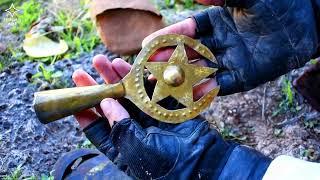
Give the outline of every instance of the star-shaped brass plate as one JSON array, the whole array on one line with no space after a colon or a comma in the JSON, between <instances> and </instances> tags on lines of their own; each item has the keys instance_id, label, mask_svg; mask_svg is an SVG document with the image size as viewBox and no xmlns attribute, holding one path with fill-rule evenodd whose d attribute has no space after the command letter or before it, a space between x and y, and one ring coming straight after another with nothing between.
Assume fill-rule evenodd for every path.
<instances>
[{"instance_id":1,"label":"star-shaped brass plate","mask_svg":"<svg viewBox=\"0 0 320 180\"><path fill-rule=\"evenodd\" d=\"M216 69L195 65L188 62L188 58L185 49L184 44L179 43L173 53L168 62L149 62L145 64L146 68L157 78L157 83L153 92L152 101L157 102L171 95L175 99L182 104L187 107L191 106L194 102L193 101L193 86L210 75L216 71ZM182 69L184 75L184 79L183 83L178 86L173 86L165 82L165 70L170 66L176 66Z\"/></svg>"}]
</instances>

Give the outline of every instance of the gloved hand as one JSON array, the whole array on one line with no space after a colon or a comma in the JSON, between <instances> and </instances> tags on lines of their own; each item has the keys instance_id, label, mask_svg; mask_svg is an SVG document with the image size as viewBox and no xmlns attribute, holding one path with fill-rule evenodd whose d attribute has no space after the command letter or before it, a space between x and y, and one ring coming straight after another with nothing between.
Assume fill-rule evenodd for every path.
<instances>
[{"instance_id":1,"label":"gloved hand","mask_svg":"<svg viewBox=\"0 0 320 180\"><path fill-rule=\"evenodd\" d=\"M274 79L288 72L293 69L301 67L316 53L319 43L315 18L314 11L311 0L268 0L226 0L226 5L232 8L212 7L199 14L195 15L193 19L189 19L174 25L170 26L152 34L145 39L144 44L160 34L176 33L190 36L194 38L199 38L201 42L212 50L217 59L220 70L216 75L217 83L221 86L220 95L226 95L238 92L249 90L261 84ZM166 52L158 55L157 59L164 59ZM222 0L212 0L214 4L221 5Z\"/></svg>"},{"instance_id":2,"label":"gloved hand","mask_svg":"<svg viewBox=\"0 0 320 180\"><path fill-rule=\"evenodd\" d=\"M208 122L202 119L194 119L178 125L162 123L154 120L127 102L125 104L128 111L118 101L108 98L101 102L99 109L100 115L93 111L96 115L84 111L76 115L77 120L84 129L85 134L92 143L121 169L134 178L143 179L152 179L157 178L170 179L174 178L181 179L229 179L232 177L234 179L261 179L270 163L271 159L250 148L239 145L235 143L224 141L220 135L216 130L210 128ZM94 58L94 65L103 78L108 82L115 82L125 75L129 71L128 64L122 60L118 59L110 63L104 56L98 56ZM94 84L94 80L85 72L81 70L75 72L73 78L77 85L87 82Z\"/></svg>"}]
</instances>

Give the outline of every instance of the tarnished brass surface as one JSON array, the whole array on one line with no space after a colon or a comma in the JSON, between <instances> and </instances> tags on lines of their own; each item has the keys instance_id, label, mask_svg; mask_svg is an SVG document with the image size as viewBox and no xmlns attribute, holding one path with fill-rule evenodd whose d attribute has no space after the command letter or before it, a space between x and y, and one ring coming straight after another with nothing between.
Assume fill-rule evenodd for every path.
<instances>
[{"instance_id":1,"label":"tarnished brass surface","mask_svg":"<svg viewBox=\"0 0 320 180\"><path fill-rule=\"evenodd\" d=\"M172 34L157 37L146 45L139 53L131 70L128 74L120 83L112 85L102 85L86 87L64 89L39 92L35 93L34 107L39 119L43 123L47 123L75 113L88 108L93 107L98 104L101 100L107 97L111 97L115 98L123 96L133 102L140 109L157 120L169 123L180 123L195 117L210 105L215 96L218 94L219 88L215 88L195 102L193 100L193 94L192 90L193 86L217 70L217 69L199 66L188 63L188 58L185 51L185 45L193 49L201 55L211 61L216 62L215 58L209 49L194 39L181 35ZM149 58L160 48L170 46L177 46L174 52L168 62L148 62ZM143 80L143 74L146 67L158 80L151 99L148 96L145 90ZM182 109L170 110L163 108L157 102L169 96L171 96L187 107Z\"/></svg>"},{"instance_id":2,"label":"tarnished brass surface","mask_svg":"<svg viewBox=\"0 0 320 180\"><path fill-rule=\"evenodd\" d=\"M109 97L116 98L125 96L125 91L122 82L118 83L109 85L104 84L102 85L89 86L85 87L79 87L63 89L53 90L37 92L34 95L34 108L38 118L43 123L48 123L62 118L73 114L82 110L87 109L93 107L101 102L104 98Z\"/></svg>"}]
</instances>

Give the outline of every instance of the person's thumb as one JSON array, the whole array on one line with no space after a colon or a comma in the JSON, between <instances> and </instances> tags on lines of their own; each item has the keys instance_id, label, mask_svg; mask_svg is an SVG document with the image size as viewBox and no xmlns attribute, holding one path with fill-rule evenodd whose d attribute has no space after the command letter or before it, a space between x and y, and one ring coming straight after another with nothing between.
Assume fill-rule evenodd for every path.
<instances>
[{"instance_id":1,"label":"person's thumb","mask_svg":"<svg viewBox=\"0 0 320 180\"><path fill-rule=\"evenodd\" d=\"M110 98L105 98L100 104L102 110L105 116L108 120L111 127L113 126L114 122L118 122L122 120L130 117L128 112L126 110L119 102L114 99Z\"/></svg>"}]
</instances>

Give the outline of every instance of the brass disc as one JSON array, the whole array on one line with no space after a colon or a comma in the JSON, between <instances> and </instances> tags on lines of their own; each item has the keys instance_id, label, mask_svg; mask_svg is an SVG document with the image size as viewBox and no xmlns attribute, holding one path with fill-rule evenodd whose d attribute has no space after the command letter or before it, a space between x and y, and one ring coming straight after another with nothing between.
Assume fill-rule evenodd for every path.
<instances>
[{"instance_id":1,"label":"brass disc","mask_svg":"<svg viewBox=\"0 0 320 180\"><path fill-rule=\"evenodd\" d=\"M185 45L193 49L197 52L202 56L211 61L217 63L216 59L212 53L207 47L195 40L183 35L171 34L169 35L163 35L157 37L151 41L142 49L138 55L128 76L123 79L124 86L126 91L126 98L130 99L139 108L147 114L156 119L163 122L170 123L180 123L193 118L200 114L202 111L210 105L214 98L218 93L219 87L213 89L208 93L195 102L187 103L186 108L174 110L170 110L166 109L158 104L156 103L160 100L155 97L149 98L144 87L143 76L145 68L153 62L148 62L149 58L159 49L164 47L168 47ZM183 82L179 80L178 84L184 83L188 83L192 78L183 78ZM217 69L211 68L210 72L214 73Z\"/></svg>"}]
</instances>

